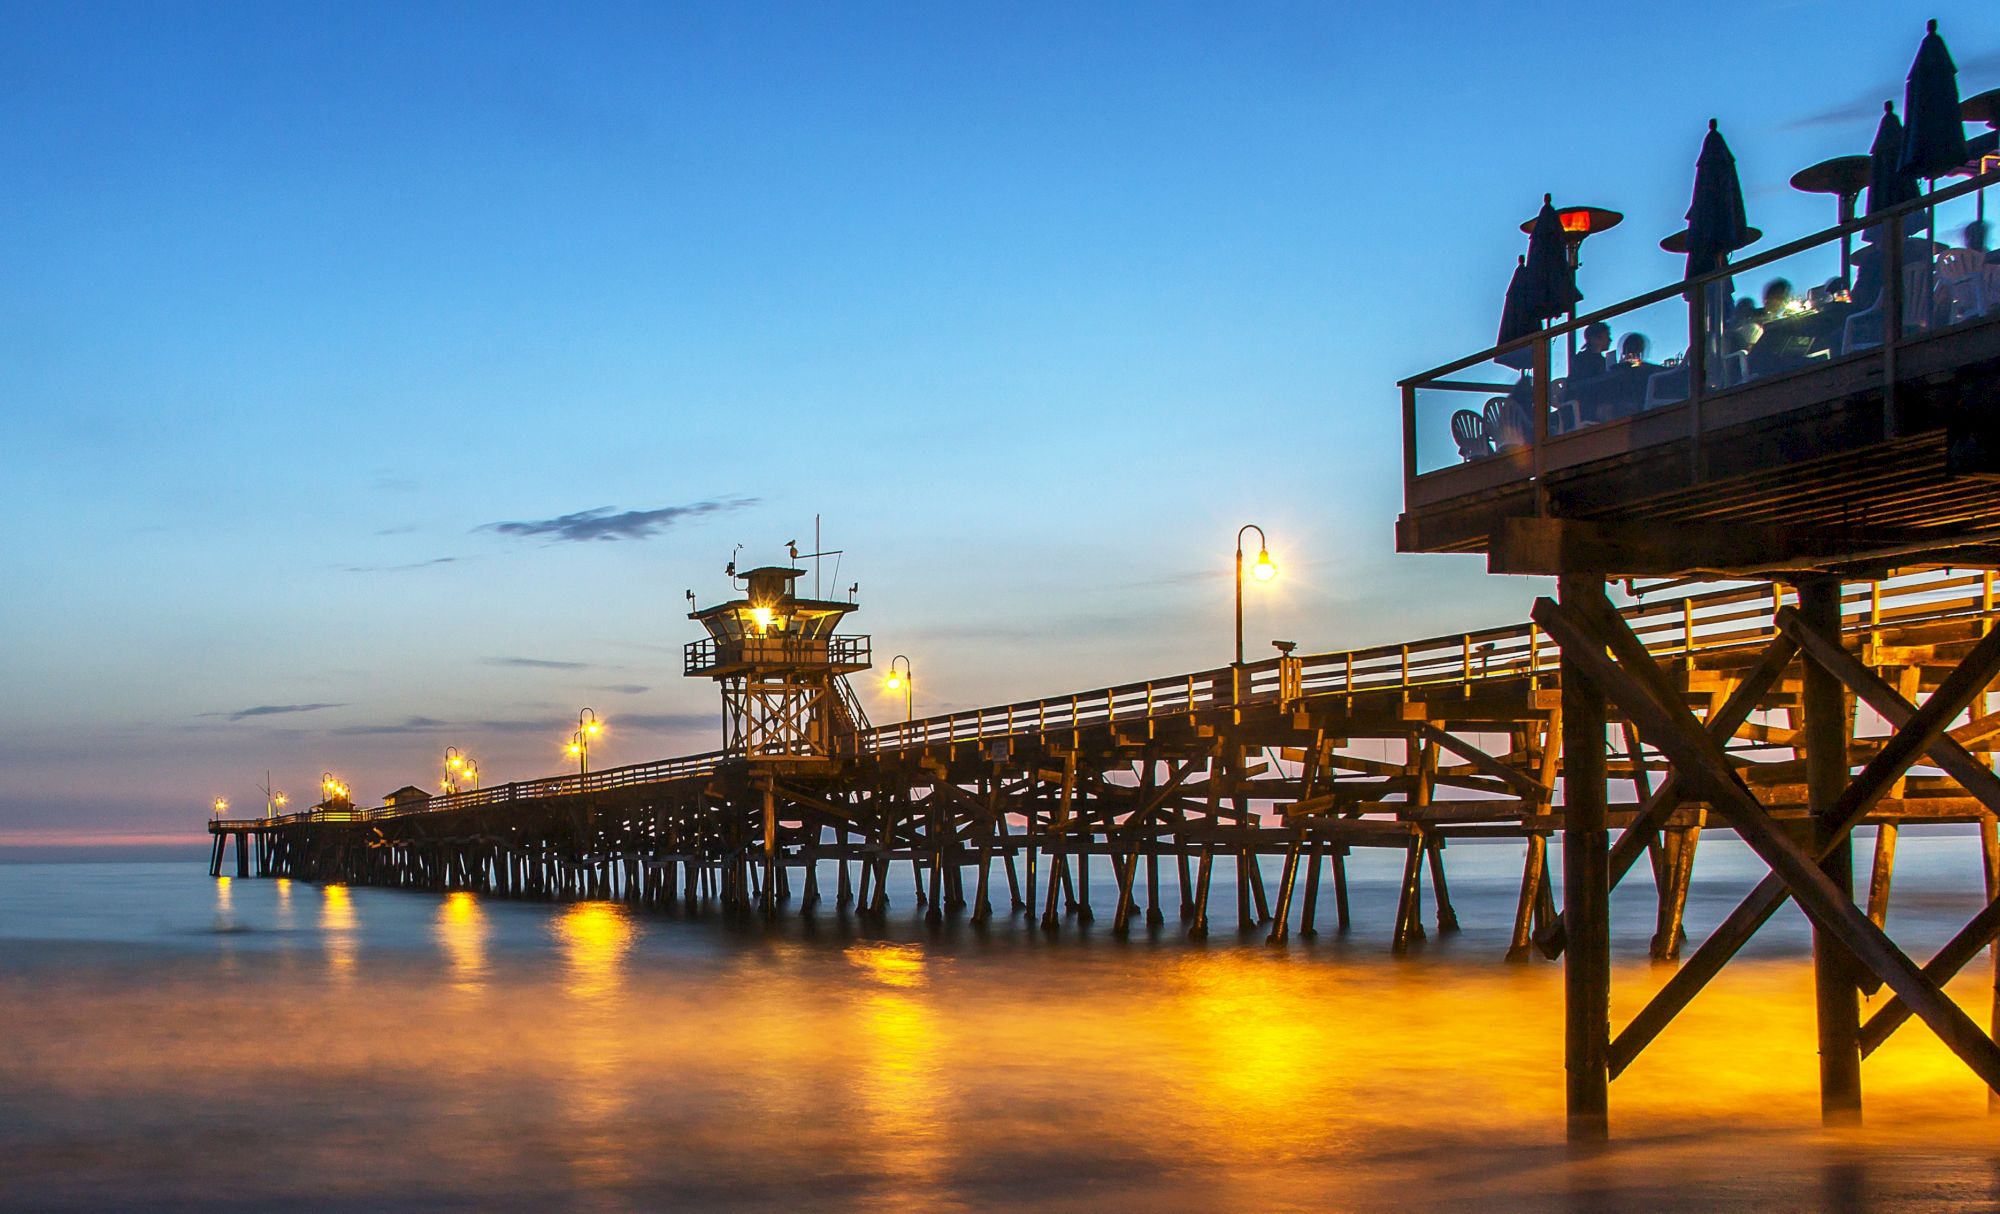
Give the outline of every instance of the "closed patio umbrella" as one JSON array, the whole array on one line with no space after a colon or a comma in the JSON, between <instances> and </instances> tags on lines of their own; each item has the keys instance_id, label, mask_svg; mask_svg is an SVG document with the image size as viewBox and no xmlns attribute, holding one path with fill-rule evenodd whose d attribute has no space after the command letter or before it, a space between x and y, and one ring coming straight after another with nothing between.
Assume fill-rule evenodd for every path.
<instances>
[{"instance_id":1,"label":"closed patio umbrella","mask_svg":"<svg viewBox=\"0 0 2000 1214\"><path fill-rule=\"evenodd\" d=\"M1527 258L1521 257L1512 275L1505 295L1499 331L1496 344L1503 345L1539 331L1541 322L1528 305L1528 278L1526 270ZM1523 372L1532 365L1533 351L1531 346L1500 354L1495 361Z\"/></svg>"},{"instance_id":2,"label":"closed patio umbrella","mask_svg":"<svg viewBox=\"0 0 2000 1214\"><path fill-rule=\"evenodd\" d=\"M1954 63L1932 19L1907 78L1903 138L1899 168L1913 177L1934 178L1947 174L1965 164L1968 157Z\"/></svg>"},{"instance_id":3,"label":"closed patio umbrella","mask_svg":"<svg viewBox=\"0 0 2000 1214\"><path fill-rule=\"evenodd\" d=\"M1686 277L1691 279L1714 271L1726 264L1728 255L1755 240L1748 224L1736 163L1715 121L1711 119L1697 162L1693 193L1688 213ZM1707 321L1700 332L1694 332L1691 315L1690 348L1700 343L1711 356L1721 354L1724 305L1731 285L1724 279L1706 288ZM1711 357L1704 360L1709 369L1706 379L1713 380L1719 367L1719 359Z\"/></svg>"},{"instance_id":4,"label":"closed patio umbrella","mask_svg":"<svg viewBox=\"0 0 2000 1214\"><path fill-rule=\"evenodd\" d=\"M1867 195L1864 216L1870 216L1918 197L1921 191L1917 177L1900 169L1905 129L1896 116L1892 101L1884 101L1884 113L1871 147ZM1865 238L1875 240L1875 231L1871 229Z\"/></svg>"},{"instance_id":5,"label":"closed patio umbrella","mask_svg":"<svg viewBox=\"0 0 2000 1214\"><path fill-rule=\"evenodd\" d=\"M1691 278L1714 271L1724 264L1728 255L1751 241L1735 159L1712 118L1698 158L1692 201L1687 213L1688 225L1687 277Z\"/></svg>"},{"instance_id":6,"label":"closed patio umbrella","mask_svg":"<svg viewBox=\"0 0 2000 1214\"><path fill-rule=\"evenodd\" d=\"M1552 205L1552 196L1545 194L1543 205L1531 227L1528 251L1521 268L1526 278L1524 303L1538 320L1554 319L1571 310L1582 297L1576 285L1574 271L1568 260L1561 220Z\"/></svg>"},{"instance_id":7,"label":"closed patio umbrella","mask_svg":"<svg viewBox=\"0 0 2000 1214\"><path fill-rule=\"evenodd\" d=\"M1954 64L1937 29L1937 22L1931 19L1907 79L1902 150L1898 167L1905 173L1932 181L1962 166L1968 158ZM1923 299L1930 298L1931 242L1935 233L1935 206L1926 209ZM1929 321L1927 309L1919 323Z\"/></svg>"}]
</instances>

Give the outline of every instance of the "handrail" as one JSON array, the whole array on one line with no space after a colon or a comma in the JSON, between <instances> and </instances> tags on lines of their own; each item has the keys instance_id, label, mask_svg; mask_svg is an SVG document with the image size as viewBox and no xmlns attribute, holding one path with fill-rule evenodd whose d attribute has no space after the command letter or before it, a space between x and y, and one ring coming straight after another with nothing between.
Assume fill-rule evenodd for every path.
<instances>
[{"instance_id":1,"label":"handrail","mask_svg":"<svg viewBox=\"0 0 2000 1214\"><path fill-rule=\"evenodd\" d=\"M886 754L1017 737L1054 736L1113 721L1132 724L1280 699L1282 657L1235 667L1227 666L1094 690L875 726L858 736L863 753ZM1307 700L1372 693L1466 688L1486 679L1538 677L1550 672L1546 639L1531 622L1372 647L1296 656L1297 686ZM1769 642L1785 590L1773 584L1752 584L1634 604L1619 610L1651 654L1687 659L1745 649ZM431 798L419 809L398 806L336 811L306 810L273 819L211 820L212 833L316 821L366 821L661 783L712 774L729 755L709 752L569 776L543 778ZM1853 633L1995 615L1996 574L1930 568L1907 572L1878 583L1851 583L1842 597L1843 630Z\"/></svg>"},{"instance_id":2,"label":"handrail","mask_svg":"<svg viewBox=\"0 0 2000 1214\"><path fill-rule=\"evenodd\" d=\"M1500 355L1532 346L1634 310L1680 296L1694 294L1709 285L1783 259L1834 240L1892 222L2000 183L2000 168L1970 177L1960 184L1922 194L1918 198L1828 228L1696 277L1683 279L1629 299L1436 367L1429 371L1398 381L1398 387L1424 387L1428 381L1489 361ZM1900 241L1891 241L1888 246L1900 248Z\"/></svg>"}]
</instances>

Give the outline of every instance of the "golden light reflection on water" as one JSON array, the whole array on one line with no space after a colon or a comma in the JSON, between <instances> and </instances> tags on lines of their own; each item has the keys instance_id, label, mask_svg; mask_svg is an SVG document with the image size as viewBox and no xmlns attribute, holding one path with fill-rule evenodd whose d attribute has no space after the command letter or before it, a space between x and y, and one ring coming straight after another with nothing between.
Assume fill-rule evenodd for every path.
<instances>
[{"instance_id":1,"label":"golden light reflection on water","mask_svg":"<svg viewBox=\"0 0 2000 1214\"><path fill-rule=\"evenodd\" d=\"M233 910L233 893L232 878L225 876L220 876L216 879L216 907L219 915L226 919Z\"/></svg>"},{"instance_id":2,"label":"golden light reflection on water","mask_svg":"<svg viewBox=\"0 0 2000 1214\"><path fill-rule=\"evenodd\" d=\"M944 1136L947 1094L941 1082L942 1033L929 993L925 950L914 944L862 943L847 947L844 958L867 982L855 1002L862 1050L854 1078L854 1095L863 1119L858 1140L872 1155L870 1169L886 1190L881 1196L885 1204L903 1208L937 1208L949 1149Z\"/></svg>"},{"instance_id":3,"label":"golden light reflection on water","mask_svg":"<svg viewBox=\"0 0 2000 1214\"><path fill-rule=\"evenodd\" d=\"M630 914L622 905L605 902L579 902L568 907L554 927L562 946L567 977L566 990L572 998L585 1002L599 1002L618 995L624 980L623 965L636 933Z\"/></svg>"},{"instance_id":4,"label":"golden light reflection on water","mask_svg":"<svg viewBox=\"0 0 2000 1214\"><path fill-rule=\"evenodd\" d=\"M628 910L617 903L582 902L569 906L554 925L564 960L564 988L571 1005L562 1033L566 1071L562 1103L567 1127L563 1142L575 1183L585 1192L600 1197L630 1181L634 1170L630 1139L625 1124L631 1099L630 1050L624 1005L618 1000L625 987L625 965L637 931Z\"/></svg>"},{"instance_id":5,"label":"golden light reflection on water","mask_svg":"<svg viewBox=\"0 0 2000 1214\"><path fill-rule=\"evenodd\" d=\"M1588 1158L1564 1150L1561 967L1432 954L1400 963L1346 946L1158 948L957 937L917 944L737 937L596 902L546 909L345 888L294 885L305 948L239 952L251 965L177 954L135 986L129 974L45 962L33 981L0 981L1 1090L55 1094L37 1146L13 1165L89 1186L103 1207L196 1203L220 1182L211 1141L224 1136L261 1164L225 1182L256 1186L262 1177L383 1207L417 1192L471 1208L685 1208L1440 1209L1815 1209L1844 1192L1851 1208L1999 1209L2000 1123L1986 1117L1983 1090L1921 1024L1910 1024L1864 1065L1868 1126L1836 1135L1818 1129L1810 960L1748 957L1731 966L1612 1088L1613 1146ZM1622 1027L1669 973L1637 960L1617 970L1612 1021ZM1991 977L1982 960L1952 991L1983 1022ZM385 957L431 961L356 966L362 917ZM549 935L535 948L496 928L546 914ZM157 1134L158 1151L103 1151L104 1134ZM298 981L270 959L322 964L343 982ZM239 879L234 912L248 923L270 905ZM190 1023L263 1030L190 1033ZM0 1209L14 1203L0 1167Z\"/></svg>"},{"instance_id":6,"label":"golden light reflection on water","mask_svg":"<svg viewBox=\"0 0 2000 1214\"><path fill-rule=\"evenodd\" d=\"M467 994L477 993L484 988L487 974L486 939L488 928L484 911L475 895L467 891L454 891L447 894L439 906L435 922L435 934L448 963L454 989Z\"/></svg>"},{"instance_id":7,"label":"golden light reflection on water","mask_svg":"<svg viewBox=\"0 0 2000 1214\"><path fill-rule=\"evenodd\" d=\"M321 886L322 898L320 925L330 977L343 984L351 980L356 962L356 941L355 936L356 914L349 888L338 883Z\"/></svg>"},{"instance_id":8,"label":"golden light reflection on water","mask_svg":"<svg viewBox=\"0 0 2000 1214\"><path fill-rule=\"evenodd\" d=\"M289 878L279 877L274 880L275 898L275 917L278 925L286 928L293 926L292 882Z\"/></svg>"}]
</instances>

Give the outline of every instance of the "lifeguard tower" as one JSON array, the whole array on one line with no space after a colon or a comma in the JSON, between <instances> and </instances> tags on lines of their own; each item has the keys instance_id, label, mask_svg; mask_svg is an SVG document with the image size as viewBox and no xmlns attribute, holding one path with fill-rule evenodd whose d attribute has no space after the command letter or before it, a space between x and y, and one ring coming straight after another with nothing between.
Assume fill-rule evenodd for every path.
<instances>
[{"instance_id":1,"label":"lifeguard tower","mask_svg":"<svg viewBox=\"0 0 2000 1214\"><path fill-rule=\"evenodd\" d=\"M871 667L870 636L836 634L839 623L858 606L851 601L797 597L796 583L806 570L772 565L742 573L744 596L689 612L709 634L685 647L685 675L715 679L723 695L723 748L729 757L757 764L819 764L856 751L859 734L869 726L845 676ZM727 572L737 579L733 563Z\"/></svg>"}]
</instances>

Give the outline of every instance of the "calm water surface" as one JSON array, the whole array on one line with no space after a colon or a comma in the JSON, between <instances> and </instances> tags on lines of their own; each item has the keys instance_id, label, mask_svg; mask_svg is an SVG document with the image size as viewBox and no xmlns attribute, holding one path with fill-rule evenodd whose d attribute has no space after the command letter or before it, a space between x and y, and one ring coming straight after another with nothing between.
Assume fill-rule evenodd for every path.
<instances>
[{"instance_id":1,"label":"calm water surface","mask_svg":"<svg viewBox=\"0 0 2000 1214\"><path fill-rule=\"evenodd\" d=\"M202 864L0 865L0 1209L1001 1209L1993 1209L2000 1206L2000 1119L1988 1120L1982 1088L1917 1025L1866 1063L1869 1126L1839 1135L1818 1129L1806 932L1792 910L1612 1088L1615 1144L1582 1156L1563 1148L1560 967L1501 963L1519 870L1519 846L1460 846L1449 854L1462 932L1394 961L1385 948L1399 856L1357 857L1354 933L1335 936L1327 897L1321 939L1275 949L1225 930L1198 946L1167 933L1112 940L1105 890L1096 927L1046 938L1015 921L930 929L912 915L905 870L892 886L898 919L864 930L830 911L770 928L634 914L609 903L554 905L206 876ZM1891 931L1922 957L1980 905L1974 843L1906 831ZM1652 890L1641 872L1618 899L1615 1021L1622 1024L1666 975L1643 958ZM1758 872L1731 840L1706 840L1690 931L1705 933ZM1983 1023L1992 975L1982 959L1953 991Z\"/></svg>"}]
</instances>

